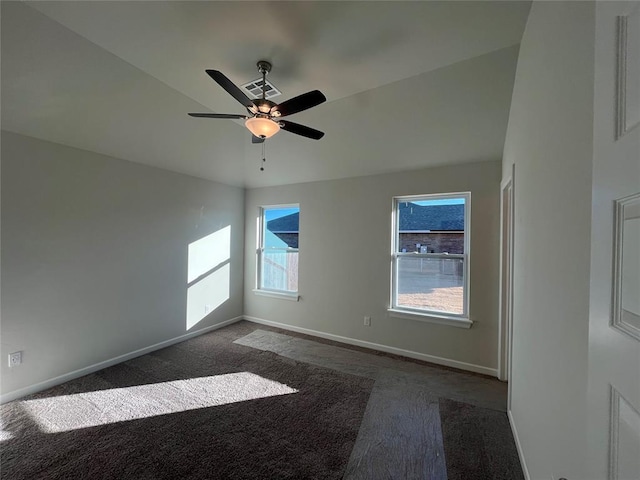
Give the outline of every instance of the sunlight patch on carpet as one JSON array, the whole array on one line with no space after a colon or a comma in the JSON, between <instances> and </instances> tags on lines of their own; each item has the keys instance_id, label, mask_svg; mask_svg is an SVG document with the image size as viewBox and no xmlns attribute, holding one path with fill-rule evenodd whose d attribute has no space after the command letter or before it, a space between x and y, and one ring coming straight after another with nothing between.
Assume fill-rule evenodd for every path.
<instances>
[{"instance_id":1,"label":"sunlight patch on carpet","mask_svg":"<svg viewBox=\"0 0 640 480\"><path fill-rule=\"evenodd\" d=\"M55 433L125 421L134 420L198 409L276 396L292 394L299 391L288 386L249 372L235 373L150 384L23 401L21 405L46 433Z\"/></svg>"}]
</instances>

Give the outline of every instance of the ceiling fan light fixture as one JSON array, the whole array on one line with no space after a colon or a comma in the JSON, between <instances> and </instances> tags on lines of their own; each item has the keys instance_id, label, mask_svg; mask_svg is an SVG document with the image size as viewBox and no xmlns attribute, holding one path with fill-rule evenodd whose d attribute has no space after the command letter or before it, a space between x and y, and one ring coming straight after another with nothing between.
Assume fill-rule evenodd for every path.
<instances>
[{"instance_id":1,"label":"ceiling fan light fixture","mask_svg":"<svg viewBox=\"0 0 640 480\"><path fill-rule=\"evenodd\" d=\"M267 118L259 117L254 117L246 120L245 125L250 132L257 137L264 138L269 138L275 134L280 130L280 126L275 122Z\"/></svg>"}]
</instances>

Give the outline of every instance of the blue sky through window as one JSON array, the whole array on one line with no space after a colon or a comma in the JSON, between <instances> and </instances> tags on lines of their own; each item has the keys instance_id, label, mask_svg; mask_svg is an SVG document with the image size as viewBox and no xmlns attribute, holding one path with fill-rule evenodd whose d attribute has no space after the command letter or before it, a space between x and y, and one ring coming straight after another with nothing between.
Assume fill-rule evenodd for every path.
<instances>
[{"instance_id":1,"label":"blue sky through window","mask_svg":"<svg viewBox=\"0 0 640 480\"><path fill-rule=\"evenodd\" d=\"M411 203L422 206L446 205L458 205L466 203L464 198L451 198L449 199L445 199L423 200L412 201L408 202Z\"/></svg>"},{"instance_id":2,"label":"blue sky through window","mask_svg":"<svg viewBox=\"0 0 640 480\"><path fill-rule=\"evenodd\" d=\"M273 208L265 209L265 219L267 222L274 219L279 218L295 213L299 211L299 207L289 207L285 208Z\"/></svg>"}]
</instances>

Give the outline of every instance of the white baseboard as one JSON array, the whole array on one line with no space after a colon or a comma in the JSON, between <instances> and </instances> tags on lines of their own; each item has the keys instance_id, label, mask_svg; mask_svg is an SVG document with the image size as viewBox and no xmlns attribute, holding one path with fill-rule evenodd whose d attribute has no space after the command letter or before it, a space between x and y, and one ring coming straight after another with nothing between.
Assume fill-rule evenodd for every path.
<instances>
[{"instance_id":1,"label":"white baseboard","mask_svg":"<svg viewBox=\"0 0 640 480\"><path fill-rule=\"evenodd\" d=\"M243 315L236 317L202 329L198 330L125 354L34 384L29 386L0 395L0 404L15 400L97 371L131 359L172 345L237 322L243 319L253 322L335 341L420 360L436 364L497 377L498 373L496 369L412 351L323 332L272 321L256 317ZM510 420L524 469L524 463L511 417Z\"/></svg>"},{"instance_id":2,"label":"white baseboard","mask_svg":"<svg viewBox=\"0 0 640 480\"><path fill-rule=\"evenodd\" d=\"M313 336L362 347L424 361L436 364L491 376L497 377L498 373L497 369L468 363L421 353L389 346L323 332L277 322L256 317L244 315L244 319L255 323L262 324Z\"/></svg>"},{"instance_id":3,"label":"white baseboard","mask_svg":"<svg viewBox=\"0 0 640 480\"><path fill-rule=\"evenodd\" d=\"M188 333L144 348L103 361L56 377L48 380L0 395L0 404L6 403L69 381L95 372L108 367L149 353L206 333L237 322L243 319L243 316L238 316L231 319L223 321L214 325Z\"/></svg>"},{"instance_id":4,"label":"white baseboard","mask_svg":"<svg viewBox=\"0 0 640 480\"><path fill-rule=\"evenodd\" d=\"M515 424L511 411L512 410L508 410L507 413L508 418L511 428L520 461L525 479L526 480L530 480L531 478L528 471L522 449Z\"/></svg>"}]
</instances>

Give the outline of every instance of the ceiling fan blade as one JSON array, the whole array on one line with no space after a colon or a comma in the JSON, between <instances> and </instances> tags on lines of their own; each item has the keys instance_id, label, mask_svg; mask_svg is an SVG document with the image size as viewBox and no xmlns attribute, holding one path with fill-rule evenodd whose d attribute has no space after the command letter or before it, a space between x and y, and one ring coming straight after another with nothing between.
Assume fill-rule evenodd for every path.
<instances>
[{"instance_id":1,"label":"ceiling fan blade","mask_svg":"<svg viewBox=\"0 0 640 480\"><path fill-rule=\"evenodd\" d=\"M302 125L288 121L282 120L278 122L283 130L299 135L316 140L320 139L324 136L324 132Z\"/></svg>"},{"instance_id":2,"label":"ceiling fan blade","mask_svg":"<svg viewBox=\"0 0 640 480\"><path fill-rule=\"evenodd\" d=\"M223 74L219 71L215 70L206 70L206 73L215 81L225 90L239 102L247 108L254 106L252 100L241 90Z\"/></svg>"},{"instance_id":3,"label":"ceiling fan blade","mask_svg":"<svg viewBox=\"0 0 640 480\"><path fill-rule=\"evenodd\" d=\"M259 144L264 142L265 140L265 138L258 137L254 135L252 135L252 144Z\"/></svg>"},{"instance_id":4,"label":"ceiling fan blade","mask_svg":"<svg viewBox=\"0 0 640 480\"><path fill-rule=\"evenodd\" d=\"M274 106L271 110L272 116L276 111L280 113L280 117L291 115L316 106L326 101L326 97L318 90L314 90L306 93L285 101L278 105Z\"/></svg>"},{"instance_id":5,"label":"ceiling fan blade","mask_svg":"<svg viewBox=\"0 0 640 480\"><path fill-rule=\"evenodd\" d=\"M225 114L205 113L188 113L189 116L197 118L208 118L231 119L244 119L249 118L245 115L235 114Z\"/></svg>"}]
</instances>

